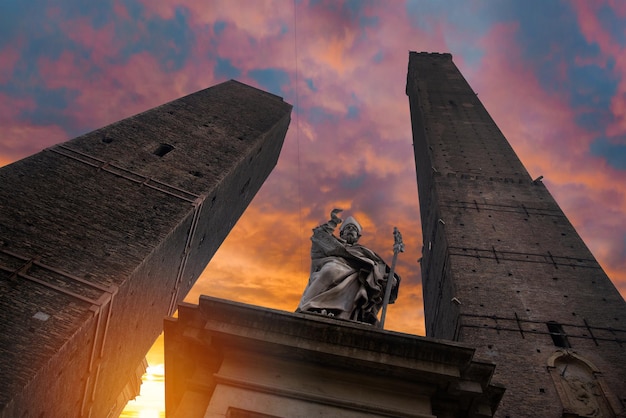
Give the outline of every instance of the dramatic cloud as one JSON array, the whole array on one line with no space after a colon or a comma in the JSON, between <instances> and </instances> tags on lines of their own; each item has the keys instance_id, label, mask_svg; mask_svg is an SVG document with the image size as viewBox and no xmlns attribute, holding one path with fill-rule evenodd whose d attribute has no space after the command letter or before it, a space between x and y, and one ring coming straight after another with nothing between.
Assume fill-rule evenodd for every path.
<instances>
[{"instance_id":1,"label":"dramatic cloud","mask_svg":"<svg viewBox=\"0 0 626 418\"><path fill-rule=\"evenodd\" d=\"M366 228L365 241L389 258L392 226L402 228L409 249L399 264L406 294L419 295L420 281L417 263L421 246L409 117L404 85L408 50L449 50L533 176L545 175L546 183L621 290L625 291L624 261L625 165L626 57L621 30L625 12L620 3L574 2L572 7L551 3L540 14L513 2L502 2L498 8L479 1L453 7L432 1L409 2L261 1L253 3L223 2L113 0L87 6L69 0L65 8L40 0L28 6L12 3L4 6L0 59L1 131L0 160L5 164L60 141L232 77L280 95L295 105L292 123L278 167L188 299L202 292L292 310L308 276L308 234L312 227L325 220L331 207L339 206L360 216ZM403 331L424 332L420 320ZM405 305L420 311L413 299ZM397 310L406 314L400 298Z\"/></svg>"}]
</instances>

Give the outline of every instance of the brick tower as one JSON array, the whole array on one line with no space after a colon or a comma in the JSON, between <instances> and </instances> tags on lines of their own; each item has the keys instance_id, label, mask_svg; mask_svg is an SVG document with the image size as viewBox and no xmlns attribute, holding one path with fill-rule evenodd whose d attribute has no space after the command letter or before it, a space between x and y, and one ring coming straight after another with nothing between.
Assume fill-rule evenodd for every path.
<instances>
[{"instance_id":1,"label":"brick tower","mask_svg":"<svg viewBox=\"0 0 626 418\"><path fill-rule=\"evenodd\" d=\"M162 328L163 318L173 313L277 162L290 119L291 106L280 98L232 80L177 100L58 145L0 169L0 417L117 417L129 398L137 394L137 368Z\"/></svg>"},{"instance_id":2,"label":"brick tower","mask_svg":"<svg viewBox=\"0 0 626 418\"><path fill-rule=\"evenodd\" d=\"M624 416L626 399L626 304L623 299L540 180L533 181L496 125L452 61L451 55L410 52L406 91L410 104L424 246L421 262L427 336L460 341L475 347L477 358L497 364L493 382L505 385L506 389L496 417L559 417Z\"/></svg>"}]
</instances>

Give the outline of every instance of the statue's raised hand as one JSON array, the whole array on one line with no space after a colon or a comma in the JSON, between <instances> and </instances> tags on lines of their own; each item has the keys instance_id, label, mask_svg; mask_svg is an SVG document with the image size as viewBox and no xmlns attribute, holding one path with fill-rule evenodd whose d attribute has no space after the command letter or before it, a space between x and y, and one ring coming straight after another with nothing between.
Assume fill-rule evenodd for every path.
<instances>
[{"instance_id":1,"label":"statue's raised hand","mask_svg":"<svg viewBox=\"0 0 626 418\"><path fill-rule=\"evenodd\" d=\"M344 210L336 208L332 210L330 214L331 219L330 219L329 223L334 224L335 227L340 224L342 223L342 219L336 215Z\"/></svg>"}]
</instances>

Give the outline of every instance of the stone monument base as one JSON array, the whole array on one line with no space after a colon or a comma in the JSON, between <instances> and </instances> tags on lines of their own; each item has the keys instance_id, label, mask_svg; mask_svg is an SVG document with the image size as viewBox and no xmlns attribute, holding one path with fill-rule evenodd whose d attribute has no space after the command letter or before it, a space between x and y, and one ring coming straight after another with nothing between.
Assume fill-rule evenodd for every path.
<instances>
[{"instance_id":1,"label":"stone monument base","mask_svg":"<svg viewBox=\"0 0 626 418\"><path fill-rule=\"evenodd\" d=\"M489 384L495 365L473 361L474 350L454 343L378 329L370 325L300 313L290 313L204 296L200 296L199 305L180 304L178 318L167 318L165 324L166 409L168 417L331 417L479 417L492 416L505 389Z\"/></svg>"}]
</instances>

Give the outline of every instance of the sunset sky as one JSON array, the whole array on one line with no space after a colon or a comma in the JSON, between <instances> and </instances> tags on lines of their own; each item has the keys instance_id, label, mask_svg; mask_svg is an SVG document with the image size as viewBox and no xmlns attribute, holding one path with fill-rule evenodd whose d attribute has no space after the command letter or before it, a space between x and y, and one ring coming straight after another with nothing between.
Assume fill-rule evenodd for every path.
<instances>
[{"instance_id":1,"label":"sunset sky","mask_svg":"<svg viewBox=\"0 0 626 418\"><path fill-rule=\"evenodd\" d=\"M363 0L96 0L7 0L0 2L0 165L5 165L60 142L231 78L277 94L293 105L292 121L276 168L186 299L196 304L200 293L293 312L308 278L311 228L326 220L331 209L338 206L357 218L364 227L362 242L391 261L394 225L402 231L407 251L399 256L397 271L403 278L398 302L388 310L387 329L424 335L419 264L422 245L408 101L404 93L409 50L449 53L534 178L543 175L543 181L622 294L626 296L626 1L597 1Z\"/></svg>"}]
</instances>

